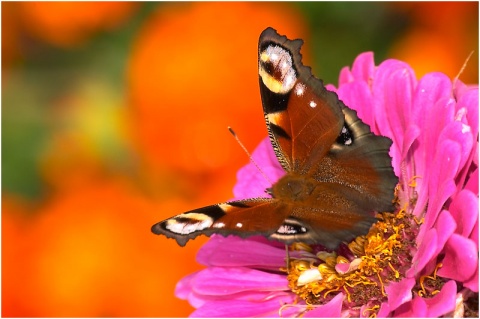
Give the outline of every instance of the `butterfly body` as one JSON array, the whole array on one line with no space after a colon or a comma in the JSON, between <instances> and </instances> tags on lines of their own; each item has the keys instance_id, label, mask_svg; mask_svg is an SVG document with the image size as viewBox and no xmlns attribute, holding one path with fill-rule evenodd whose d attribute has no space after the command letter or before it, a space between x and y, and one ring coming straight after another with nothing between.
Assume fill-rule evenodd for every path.
<instances>
[{"instance_id":1,"label":"butterfly body","mask_svg":"<svg viewBox=\"0 0 480 319\"><path fill-rule=\"evenodd\" d=\"M201 234L208 236L215 233L245 237L260 235L287 243L300 242L320 244L334 250L340 243L367 233L370 227L376 220L373 216L374 212L391 211L394 188L398 180L393 172L389 150L392 141L385 137L373 135L368 126L358 118L356 112L345 106L334 92L327 91L321 80L313 77L310 68L302 65L300 51L302 40L289 40L270 27L262 32L259 42L259 81L265 120L272 145L279 162L287 173L267 190L273 198L255 198L218 204L190 211L153 225L152 232L176 239L182 247L189 240Z\"/></svg>"}]
</instances>

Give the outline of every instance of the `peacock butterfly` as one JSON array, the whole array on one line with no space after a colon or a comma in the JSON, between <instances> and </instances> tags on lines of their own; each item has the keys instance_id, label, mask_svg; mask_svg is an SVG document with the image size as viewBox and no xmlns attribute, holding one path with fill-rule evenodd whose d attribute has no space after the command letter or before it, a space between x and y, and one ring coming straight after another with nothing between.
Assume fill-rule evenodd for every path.
<instances>
[{"instance_id":1,"label":"peacock butterfly","mask_svg":"<svg viewBox=\"0 0 480 319\"><path fill-rule=\"evenodd\" d=\"M286 174L268 190L273 198L256 198L226 202L189 211L162 221L152 226L152 232L174 238L181 247L189 240L201 235L220 234L224 236L235 235L245 238L254 235L260 235L289 244L295 242L319 244L334 250L343 241L349 241L360 235L366 234L375 221L374 212L392 211L394 188L398 181L394 173L388 152L392 142L389 138L374 135L368 126L358 118L356 112L345 106L335 93L327 90L321 81L313 76L310 68L302 65L300 50L303 40L291 40L279 35L273 28L267 28L260 34L258 50L260 92L270 141L277 157Z\"/></svg>"}]
</instances>

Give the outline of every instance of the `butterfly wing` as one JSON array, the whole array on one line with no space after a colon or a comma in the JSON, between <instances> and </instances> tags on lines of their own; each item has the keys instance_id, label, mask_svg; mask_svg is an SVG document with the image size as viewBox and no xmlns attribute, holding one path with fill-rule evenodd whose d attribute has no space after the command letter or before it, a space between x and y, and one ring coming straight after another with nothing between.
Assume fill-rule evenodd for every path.
<instances>
[{"instance_id":1,"label":"butterfly wing","mask_svg":"<svg viewBox=\"0 0 480 319\"><path fill-rule=\"evenodd\" d=\"M288 172L297 172L305 175L313 163L319 160L329 151L330 147L339 135L344 124L344 119L341 109L341 104L335 93L326 90L322 82L313 76L309 67L304 66L301 62L300 48L303 42L299 39L291 41L284 36L278 35L274 29L268 28L262 32L259 42L259 75L260 89L265 117L270 138L276 154L283 168Z\"/></svg>"},{"instance_id":2,"label":"butterfly wing","mask_svg":"<svg viewBox=\"0 0 480 319\"><path fill-rule=\"evenodd\" d=\"M277 232L271 235L272 238L289 244L293 242L302 242L312 244L321 244L330 249L336 249L341 242L348 242L358 236L367 234L372 224L377 221L369 212L369 208L366 208L354 199L357 195L355 190L344 186L334 182L330 183L318 183L312 191L308 200L301 202L293 202L289 210L288 216L282 224L282 228L291 230L283 233Z\"/></svg>"},{"instance_id":3,"label":"butterfly wing","mask_svg":"<svg viewBox=\"0 0 480 319\"><path fill-rule=\"evenodd\" d=\"M243 238L255 235L261 235L268 237L280 228L284 220L282 203L275 199L269 198L255 198L246 200L234 201L208 206L183 213L170 218L153 225L151 231L156 234L162 234L169 238L174 238L180 246L184 246L191 239L203 234L209 236L214 233L224 235L236 235Z\"/></svg>"},{"instance_id":4,"label":"butterfly wing","mask_svg":"<svg viewBox=\"0 0 480 319\"><path fill-rule=\"evenodd\" d=\"M329 152L320 160L311 166L310 170L315 179L320 182L333 182L341 187L346 200L353 201L361 210L381 212L394 210L393 201L394 189L399 180L394 174L389 151L392 142L389 138L374 135L370 130L369 126L362 122L357 116L356 112L346 107L342 107L345 118L345 130L332 146Z\"/></svg>"}]
</instances>

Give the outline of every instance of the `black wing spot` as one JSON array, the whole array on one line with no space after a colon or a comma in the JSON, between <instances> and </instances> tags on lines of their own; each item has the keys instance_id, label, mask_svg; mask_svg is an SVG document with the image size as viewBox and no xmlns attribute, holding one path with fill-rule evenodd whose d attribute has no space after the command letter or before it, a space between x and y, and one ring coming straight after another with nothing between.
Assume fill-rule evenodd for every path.
<instances>
[{"instance_id":1,"label":"black wing spot","mask_svg":"<svg viewBox=\"0 0 480 319\"><path fill-rule=\"evenodd\" d=\"M276 232L277 234L282 235L288 235L305 234L308 232L307 231L306 227L302 225L302 224L295 220L285 220L285 221L279 228Z\"/></svg>"},{"instance_id":2,"label":"black wing spot","mask_svg":"<svg viewBox=\"0 0 480 319\"><path fill-rule=\"evenodd\" d=\"M274 78L277 79L280 77L276 76L275 75L276 71L275 67L273 63L269 62L260 61L260 65L263 70L268 74Z\"/></svg>"},{"instance_id":3,"label":"black wing spot","mask_svg":"<svg viewBox=\"0 0 480 319\"><path fill-rule=\"evenodd\" d=\"M339 135L336 140L336 143L343 145L348 146L352 145L354 141L353 138L353 134L351 130L348 127L344 126L343 126L341 131Z\"/></svg>"}]
</instances>

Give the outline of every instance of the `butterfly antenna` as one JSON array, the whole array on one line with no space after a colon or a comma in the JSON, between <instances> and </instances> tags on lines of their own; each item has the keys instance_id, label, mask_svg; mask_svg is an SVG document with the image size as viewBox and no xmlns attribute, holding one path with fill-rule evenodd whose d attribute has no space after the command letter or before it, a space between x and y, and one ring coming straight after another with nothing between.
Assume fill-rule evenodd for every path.
<instances>
[{"instance_id":1,"label":"butterfly antenna","mask_svg":"<svg viewBox=\"0 0 480 319\"><path fill-rule=\"evenodd\" d=\"M252 163L254 164L257 169L268 182L272 185L273 185L273 183L254 160L253 158L247 149L244 145L240 140L236 134L231 127L228 127L228 129L232 135L233 135L237 142L241 147L247 155Z\"/></svg>"},{"instance_id":2,"label":"butterfly antenna","mask_svg":"<svg viewBox=\"0 0 480 319\"><path fill-rule=\"evenodd\" d=\"M461 74L462 74L466 67L470 59L474 52L473 50L472 50L466 59L460 70L456 76L453 80L453 90L455 89L457 80L458 80Z\"/></svg>"}]
</instances>

